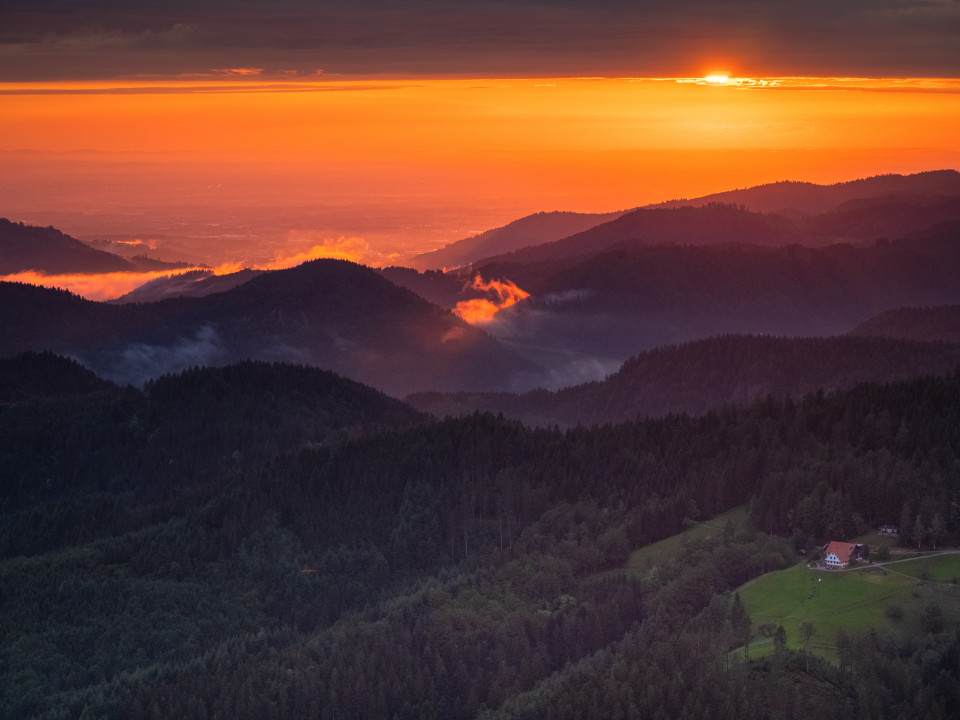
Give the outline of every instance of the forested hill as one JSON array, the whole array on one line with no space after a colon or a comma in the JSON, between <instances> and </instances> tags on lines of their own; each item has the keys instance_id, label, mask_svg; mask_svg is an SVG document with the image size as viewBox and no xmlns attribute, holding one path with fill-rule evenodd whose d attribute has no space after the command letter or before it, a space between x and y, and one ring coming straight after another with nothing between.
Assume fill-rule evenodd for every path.
<instances>
[{"instance_id":1,"label":"forested hill","mask_svg":"<svg viewBox=\"0 0 960 720\"><path fill-rule=\"evenodd\" d=\"M789 211L814 214L827 212L844 203L859 199L895 196L923 196L934 197L960 194L960 173L955 170L936 170L907 175L893 174L882 175L829 185L819 185L814 183L785 181L718 193L687 200L673 200L650 207L700 206L718 202L728 204L742 204L757 212L776 212Z\"/></svg>"},{"instance_id":2,"label":"forested hill","mask_svg":"<svg viewBox=\"0 0 960 720\"><path fill-rule=\"evenodd\" d=\"M265 272L260 270L244 269L236 272L218 275L209 270L196 270L151 280L123 295L109 301L113 304L154 302L160 300L177 297L200 297L229 290Z\"/></svg>"},{"instance_id":3,"label":"forested hill","mask_svg":"<svg viewBox=\"0 0 960 720\"><path fill-rule=\"evenodd\" d=\"M94 248L52 227L35 227L0 218L0 275L32 270L47 274L133 272L182 268L185 263L167 263L143 257L137 258L126 258Z\"/></svg>"},{"instance_id":4,"label":"forested hill","mask_svg":"<svg viewBox=\"0 0 960 720\"><path fill-rule=\"evenodd\" d=\"M145 520L140 511L169 513L165 499L178 488L211 482L220 472L260 468L280 454L295 450L308 443L330 444L377 430L409 426L425 420L418 411L373 389L324 371L301 366L248 362L220 368L198 368L154 380L142 390L103 382L70 360L47 354L29 354L0 362L0 388L5 390L0 416L0 469L2 506L8 514L0 525L0 555L31 554L124 529L129 531ZM68 510L67 498L79 498L80 505ZM90 521L90 517L102 518L105 525Z\"/></svg>"},{"instance_id":5,"label":"forested hill","mask_svg":"<svg viewBox=\"0 0 960 720\"><path fill-rule=\"evenodd\" d=\"M50 352L28 352L14 357L0 358L0 403L12 403L44 398L63 399L68 397L95 393L116 388L113 384L100 378L74 360L62 357Z\"/></svg>"},{"instance_id":6,"label":"forested hill","mask_svg":"<svg viewBox=\"0 0 960 720\"><path fill-rule=\"evenodd\" d=\"M772 400L695 418L679 415L592 429L538 430L488 414L428 423L331 444L294 438L287 453L279 438L310 426L311 400L285 426L290 405L255 365L232 371L197 371L136 391L68 399L53 413L49 401L0 406L3 559L0 563L0 717L200 718L381 717L415 718L614 717L701 717L706 706L719 718L876 716L939 717L960 702L959 638L951 629L909 632L894 625L851 639L857 661L846 673L788 650L755 665L732 653L752 627L731 591L750 578L793 562L794 551L907 517L942 546L960 537L960 373L809 396L797 401ZM632 549L679 531L686 519L708 516L746 504L760 533L732 525L635 574L601 572L620 567ZM230 401L238 376L260 387L239 407ZM223 401L212 424L201 407ZM792 547L767 533L794 538Z\"/></svg>"},{"instance_id":7,"label":"forested hill","mask_svg":"<svg viewBox=\"0 0 960 720\"><path fill-rule=\"evenodd\" d=\"M99 375L123 384L135 383L197 365L222 365L249 359L307 364L333 371L399 396L420 389L489 389L514 387L536 368L480 330L365 267L341 260L317 260L289 269L265 272L230 290L200 297L179 297L151 303L115 305L88 301L65 292L14 283L0 283L0 354L47 350L75 357Z\"/></svg>"},{"instance_id":8,"label":"forested hill","mask_svg":"<svg viewBox=\"0 0 960 720\"><path fill-rule=\"evenodd\" d=\"M643 416L658 416L684 412L698 415L725 405L746 403L765 396L796 397L819 390L830 391L869 381L889 381L921 375L947 375L960 368L960 345L941 342L914 342L875 337L788 338L784 337L730 335L649 350L626 361L619 370L605 379L555 391L537 390L524 393L415 393L406 399L414 406L440 417L481 411L501 413L532 425L568 425L621 422Z\"/></svg>"},{"instance_id":9,"label":"forested hill","mask_svg":"<svg viewBox=\"0 0 960 720\"><path fill-rule=\"evenodd\" d=\"M420 270L462 267L526 248L524 253L536 258L538 254L532 247L557 242L569 252L587 252L598 249L612 231L644 238L648 243L667 242L710 244L722 241L756 242L763 245L780 245L792 242L817 245L846 240L872 241L882 237L897 237L944 221L957 219L960 173L954 170L940 170L907 175L886 175L829 185L800 182L781 182L718 193L702 197L654 204L633 211L598 214L563 212L538 213L414 257L409 265ZM740 226L729 225L734 216L715 213L710 220L719 222L720 227L698 221L706 215L691 212L692 208L738 206L755 213L785 213L790 217L740 218ZM683 208L683 213L666 213L662 210ZM805 215L824 215L820 218L806 218Z\"/></svg>"},{"instance_id":10,"label":"forested hill","mask_svg":"<svg viewBox=\"0 0 960 720\"><path fill-rule=\"evenodd\" d=\"M885 337L924 341L932 341L939 340L949 342L960 343L960 305L916 308L899 308L882 313L857 326L852 332L856 335Z\"/></svg>"},{"instance_id":11,"label":"forested hill","mask_svg":"<svg viewBox=\"0 0 960 720\"><path fill-rule=\"evenodd\" d=\"M684 207L665 209L639 209L624 214L618 218L556 241L523 248L483 258L475 262L474 267L483 273L485 268L502 265L520 265L537 266L542 263L554 263L568 259L594 256L614 246L625 244L633 246L652 246L666 244L708 246L742 243L768 247L779 247L800 243L803 238L801 231L791 220L775 215L764 215L730 205L713 204L701 207ZM527 279L520 275L515 281L521 283Z\"/></svg>"},{"instance_id":12,"label":"forested hill","mask_svg":"<svg viewBox=\"0 0 960 720\"><path fill-rule=\"evenodd\" d=\"M534 245L555 241L612 220L623 213L592 214L568 212L542 212L513 221L505 226L489 230L447 245L439 249L415 256L410 262L410 266L422 270L453 268L468 265L476 260Z\"/></svg>"},{"instance_id":13,"label":"forested hill","mask_svg":"<svg viewBox=\"0 0 960 720\"><path fill-rule=\"evenodd\" d=\"M564 258L538 264L503 264L478 268L485 278L509 278L532 296L500 311L488 330L504 342L546 363L542 356L579 359L615 367L638 352L660 346L731 333L801 336L825 336L845 333L879 312L900 307L956 304L960 299L960 287L953 269L960 266L960 223L948 223L895 241L875 243L869 246L835 245L823 248L790 247L776 248L740 245L702 247L666 245L652 247L625 242L588 257ZM574 363L555 363L561 372Z\"/></svg>"}]
</instances>

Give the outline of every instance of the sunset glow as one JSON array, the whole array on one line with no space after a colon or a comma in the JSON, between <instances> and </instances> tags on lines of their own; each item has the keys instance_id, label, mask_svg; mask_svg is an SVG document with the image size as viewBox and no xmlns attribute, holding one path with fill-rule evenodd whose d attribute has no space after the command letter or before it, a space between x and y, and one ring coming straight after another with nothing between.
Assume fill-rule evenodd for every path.
<instances>
[{"instance_id":1,"label":"sunset glow","mask_svg":"<svg viewBox=\"0 0 960 720\"><path fill-rule=\"evenodd\" d=\"M0 277L1 282L17 282L67 290L86 299L96 301L113 299L123 295L152 280L178 274L169 272L148 272L144 273L126 272L91 274L71 274L49 275L32 271L25 271ZM199 268L189 268L194 271Z\"/></svg>"},{"instance_id":2,"label":"sunset glow","mask_svg":"<svg viewBox=\"0 0 960 720\"><path fill-rule=\"evenodd\" d=\"M366 242L360 238L337 238L323 241L304 252L286 256L278 256L272 261L264 263L251 263L228 262L213 268L191 267L172 272L168 271L152 272L124 272L83 274L79 273L52 275L29 271L0 276L0 282L18 282L68 290L89 300L101 301L115 299L152 280L180 275L198 270L207 270L214 275L224 275L234 273L243 269L278 270L290 268L308 261L326 258L342 259L354 262L363 262L366 251Z\"/></svg>"},{"instance_id":3,"label":"sunset glow","mask_svg":"<svg viewBox=\"0 0 960 720\"><path fill-rule=\"evenodd\" d=\"M670 1L398 0L5 0L0 15L0 616L1 718L584 718L905 717L940 720L960 705L960 609L955 592L960 533L960 0ZM828 544L844 562L824 567Z\"/></svg>"},{"instance_id":4,"label":"sunset glow","mask_svg":"<svg viewBox=\"0 0 960 720\"><path fill-rule=\"evenodd\" d=\"M481 298L462 301L457 304L453 312L462 319L472 324L485 324L491 322L496 314L500 310L513 305L531 295L512 282L492 280L488 282L484 282L481 276L477 274L472 285L474 289L490 293L490 298Z\"/></svg>"},{"instance_id":5,"label":"sunset glow","mask_svg":"<svg viewBox=\"0 0 960 720\"><path fill-rule=\"evenodd\" d=\"M312 253L311 234L367 238L335 256L386 265L534 212L557 209L601 212L787 179L831 183L884 173L908 173L960 165L960 81L952 79L745 77L716 73L690 78L512 78L370 77L347 79L319 75L292 79L240 67L202 77L115 81L1 83L0 158L6 169L0 184L9 218L46 225L51 213L75 206L75 217L140 213L145 206L182 218L191 207L205 223L221 225L241 207L246 215L271 211L256 239L261 264L269 261L266 245L279 242L283 256ZM323 229L282 208L333 207L346 219ZM201 256L207 264L245 261L251 253L239 238ZM422 218L422 227L399 223L381 229L371 212ZM131 219L130 232L146 233Z\"/></svg>"}]
</instances>

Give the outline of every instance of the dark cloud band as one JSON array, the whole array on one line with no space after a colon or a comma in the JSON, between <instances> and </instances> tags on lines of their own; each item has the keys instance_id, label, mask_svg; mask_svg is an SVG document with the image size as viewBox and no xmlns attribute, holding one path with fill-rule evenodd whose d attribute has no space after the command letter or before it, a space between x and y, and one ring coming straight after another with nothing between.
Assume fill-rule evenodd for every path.
<instances>
[{"instance_id":1,"label":"dark cloud band","mask_svg":"<svg viewBox=\"0 0 960 720\"><path fill-rule=\"evenodd\" d=\"M78 79L143 74L203 73L217 67L250 67L308 73L322 69L334 73L452 73L526 75L690 75L711 62L726 62L743 74L960 77L956 40L960 35L960 3L956 0L865 0L789 2L749 0L624 2L620 0L568 0L564 2L461 2L366 0L337 3L296 0L223 2L212 0L164 3L114 1L38 3L14 0L7 5L0 35L0 80Z\"/></svg>"}]
</instances>

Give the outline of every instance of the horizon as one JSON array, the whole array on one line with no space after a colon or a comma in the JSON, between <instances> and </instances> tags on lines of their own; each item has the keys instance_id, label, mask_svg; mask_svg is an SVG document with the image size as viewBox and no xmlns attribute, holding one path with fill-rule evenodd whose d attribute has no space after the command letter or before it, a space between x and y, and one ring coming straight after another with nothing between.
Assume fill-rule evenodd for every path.
<instances>
[{"instance_id":1,"label":"horizon","mask_svg":"<svg viewBox=\"0 0 960 720\"><path fill-rule=\"evenodd\" d=\"M390 261L378 264L370 259L385 255L373 252L367 240L360 237L336 236L290 231L287 244L271 243L272 257L265 254L254 260L225 259L214 265L198 263L177 268L99 273L80 272L55 274L34 270L24 270L0 276L0 282L21 282L50 288L65 289L88 300L111 301L156 280L169 279L200 271L213 276L228 275L243 270L271 271L287 269L313 260L330 259L344 260L376 269L383 269L390 266L413 267L414 252L403 256L396 252L385 257ZM453 312L470 323L484 325L500 310L529 295L506 278L503 283L492 279L486 284L479 275L474 280L474 285L488 290L496 286L501 296L497 304L484 300L460 302ZM932 168L914 173L881 173L827 183L818 183L807 180L778 180L765 183L708 192L701 195L659 200L624 210L655 208L660 205L778 184L807 184L820 187L839 186L866 179L941 172L960 172L954 168ZM118 240L100 241L101 248L123 257L138 255L157 259L157 245L138 239L132 241ZM510 224L516 220L545 212L577 212L566 210L536 211L520 217L514 217L495 228L487 228L436 246L427 246L416 252L417 256ZM11 218L3 218L29 226L38 225ZM117 246L127 246L128 253L117 252ZM69 232L50 224L52 228L71 236ZM748 208L748 212L766 213Z\"/></svg>"},{"instance_id":2,"label":"horizon","mask_svg":"<svg viewBox=\"0 0 960 720\"><path fill-rule=\"evenodd\" d=\"M389 266L540 211L611 212L782 181L834 184L872 176L960 168L960 70L953 49L956 9L949 4L853 2L841 9L739 1L720 7L694 0L637 8L612 0L545 5L477 0L447 9L425 1L398 6L385 0L355 3L248 0L226 6L215 0L158 7L102 0L91 13L67 4L50 13L18 0L7 5L0 54L11 61L0 66L0 194L4 218L57 229L101 249L205 266L275 266L295 257L343 256L373 266Z\"/></svg>"}]
</instances>

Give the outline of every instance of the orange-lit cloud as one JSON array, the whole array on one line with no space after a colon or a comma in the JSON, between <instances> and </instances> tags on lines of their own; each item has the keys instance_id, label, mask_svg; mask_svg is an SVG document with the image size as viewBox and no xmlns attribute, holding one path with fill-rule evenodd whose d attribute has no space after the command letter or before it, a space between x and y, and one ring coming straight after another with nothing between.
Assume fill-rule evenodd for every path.
<instances>
[{"instance_id":1,"label":"orange-lit cloud","mask_svg":"<svg viewBox=\"0 0 960 720\"><path fill-rule=\"evenodd\" d=\"M129 292L149 281L180 273L162 272L123 272L96 274L77 274L47 275L31 271L25 271L0 277L0 281L27 283L46 287L66 289L87 299L100 301L116 298ZM199 268L188 268L193 271Z\"/></svg>"},{"instance_id":2,"label":"orange-lit cloud","mask_svg":"<svg viewBox=\"0 0 960 720\"><path fill-rule=\"evenodd\" d=\"M362 238L354 237L324 238L319 234L293 230L288 237L289 241L298 242L312 241L319 242L308 250L290 255L278 255L274 260L264 263L227 262L212 268L191 267L170 271L46 275L32 270L1 276L0 281L29 283L46 287L66 289L87 299L99 301L117 298L152 280L171 277L198 270L204 270L213 275L224 275L238 272L244 269L275 270L290 268L308 261L326 258L339 259L362 263L368 252L367 242ZM120 241L129 244L136 244L142 241Z\"/></svg>"},{"instance_id":3,"label":"orange-lit cloud","mask_svg":"<svg viewBox=\"0 0 960 720\"><path fill-rule=\"evenodd\" d=\"M119 240L113 241L118 245L130 247L140 247L148 249L155 250L157 245L156 240L150 240L146 241L138 238L139 239L127 240Z\"/></svg>"},{"instance_id":4,"label":"orange-lit cloud","mask_svg":"<svg viewBox=\"0 0 960 720\"><path fill-rule=\"evenodd\" d=\"M262 75L207 73L208 77L94 82L0 83L0 161L27 149L19 168L0 177L0 192L7 216L29 216L46 226L68 202L92 215L108 207L131 218L122 235L144 234L149 229L136 226L136 203L174 209L196 203L215 217L234 208L349 208L358 221L341 212L335 223L289 215L289 227L324 226L331 237L365 235L371 246L330 252L326 238L287 244L281 224L267 223L282 252L310 257L330 256L381 264L399 249L405 258L539 211L604 212L783 180L834 183L872 175L960 167L960 79L940 78L765 77L750 75L746 66L712 60L699 66L700 77L624 78L357 77L317 76L281 79L269 65ZM233 241L222 248L237 250L235 256L188 254L215 262L253 258L280 268L269 249L250 250ZM71 186L53 195L45 185L53 172ZM382 209L404 208L403 222L383 222ZM176 184L149 183L150 176L178 175ZM706 73L728 71L727 82L706 82ZM219 68L259 68L260 64L227 65ZM124 183L124 173L144 182ZM199 178L213 178L212 190Z\"/></svg>"},{"instance_id":5,"label":"orange-lit cloud","mask_svg":"<svg viewBox=\"0 0 960 720\"><path fill-rule=\"evenodd\" d=\"M220 68L211 70L212 73L223 76L238 76L242 77L251 76L258 76L264 73L264 68Z\"/></svg>"},{"instance_id":6,"label":"orange-lit cloud","mask_svg":"<svg viewBox=\"0 0 960 720\"><path fill-rule=\"evenodd\" d=\"M471 299L459 302L452 311L461 318L470 324L483 324L491 322L496 314L500 310L515 304L521 300L531 295L509 280L503 281L492 280L486 283L478 273L471 286L473 289L489 293L491 297Z\"/></svg>"},{"instance_id":7,"label":"orange-lit cloud","mask_svg":"<svg viewBox=\"0 0 960 720\"><path fill-rule=\"evenodd\" d=\"M368 244L363 238L353 237L325 238L317 233L298 231L291 231L288 236L288 240L300 243L307 241L319 242L308 250L291 255L278 257L273 261L256 269L274 270L289 268L313 260L326 258L346 260L357 263L363 263L367 256L368 250Z\"/></svg>"},{"instance_id":8,"label":"orange-lit cloud","mask_svg":"<svg viewBox=\"0 0 960 720\"><path fill-rule=\"evenodd\" d=\"M699 66L738 65L747 73L787 74L946 75L956 70L956 21L960 13L954 0L866 0L787 2L677 0L669 3L625 3L621 0L567 0L561 3L495 2L438 3L434 0L333 2L309 3L299 0L231 3L229 14L220 0L200 0L171 4L102 0L91 13L89 3L61 2L53 13L44 4L19 1L5 12L0 51L11 60L0 65L0 77L109 77L128 68L172 75L209 66L212 57L220 68L310 68L319 56L332 73L349 74L374 73L506 75L559 74L622 75L639 66L659 75L687 74Z\"/></svg>"}]
</instances>

